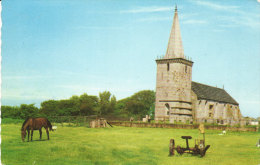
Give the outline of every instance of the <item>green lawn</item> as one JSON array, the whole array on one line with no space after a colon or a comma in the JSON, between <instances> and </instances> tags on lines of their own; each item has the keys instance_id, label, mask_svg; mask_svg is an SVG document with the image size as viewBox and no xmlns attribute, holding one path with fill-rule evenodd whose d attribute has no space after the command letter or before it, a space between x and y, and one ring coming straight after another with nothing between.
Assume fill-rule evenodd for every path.
<instances>
[{"instance_id":1,"label":"green lawn","mask_svg":"<svg viewBox=\"0 0 260 165\"><path fill-rule=\"evenodd\" d=\"M170 138L174 138L177 145L185 146L185 141L179 137L185 135L189 135L193 137L190 141L190 146L194 146L194 139L203 137L195 130L165 129L159 128L129 128L121 127L92 129L84 127L71 127L58 125L57 132L51 132L49 141L46 140L46 133L43 131L43 140L39 141L39 131L34 132L34 142L22 142L20 135L21 124L1 124L2 129L1 158L3 164L8 165L55 165L66 165L105 164L117 165L118 164L130 164L134 165L139 164L151 164L165 165L169 164L184 165L190 164L195 165L246 165L256 165L260 164L260 149L255 146L257 141L260 137L259 133L248 132L244 133L234 132L227 132L227 135L223 136L218 135L221 131L206 130L206 143L211 145L205 157L193 156L186 154L181 156L177 155L173 157L168 157L169 143Z\"/></svg>"}]
</instances>

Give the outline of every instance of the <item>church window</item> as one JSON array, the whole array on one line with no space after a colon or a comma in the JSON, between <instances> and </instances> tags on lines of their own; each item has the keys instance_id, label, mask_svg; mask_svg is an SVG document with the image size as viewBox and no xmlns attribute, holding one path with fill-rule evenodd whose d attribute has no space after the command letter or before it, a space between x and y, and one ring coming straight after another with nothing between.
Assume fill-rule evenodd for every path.
<instances>
[{"instance_id":1,"label":"church window","mask_svg":"<svg viewBox=\"0 0 260 165\"><path fill-rule=\"evenodd\" d=\"M165 104L166 110L166 114L169 115L170 107L168 103Z\"/></svg>"},{"instance_id":2,"label":"church window","mask_svg":"<svg viewBox=\"0 0 260 165\"><path fill-rule=\"evenodd\" d=\"M187 73L187 66L185 66L185 73Z\"/></svg>"},{"instance_id":3,"label":"church window","mask_svg":"<svg viewBox=\"0 0 260 165\"><path fill-rule=\"evenodd\" d=\"M167 63L167 71L171 70L170 69L170 65L171 64Z\"/></svg>"},{"instance_id":4,"label":"church window","mask_svg":"<svg viewBox=\"0 0 260 165\"><path fill-rule=\"evenodd\" d=\"M209 105L209 109L212 110L213 109L213 105Z\"/></svg>"}]
</instances>

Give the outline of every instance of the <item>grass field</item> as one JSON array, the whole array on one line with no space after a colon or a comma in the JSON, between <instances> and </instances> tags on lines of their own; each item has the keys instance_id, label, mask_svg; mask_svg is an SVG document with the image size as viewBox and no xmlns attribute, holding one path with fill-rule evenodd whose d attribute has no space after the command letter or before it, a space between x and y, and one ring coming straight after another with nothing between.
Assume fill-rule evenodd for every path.
<instances>
[{"instance_id":1,"label":"grass field","mask_svg":"<svg viewBox=\"0 0 260 165\"><path fill-rule=\"evenodd\" d=\"M154 128L129 128L121 127L92 129L84 127L80 127L58 126L57 131L50 133L50 140L46 141L47 137L45 132L43 132L43 140L39 141L39 131L34 132L34 142L22 142L20 135L21 124L12 124L4 123L0 126L2 127L1 159L3 164L8 165L75 165L98 164L102 165L109 164L114 165L123 164L127 165L146 164L152 165L154 164L165 165L169 164L184 165L190 164L195 165L249 165L256 165L260 164L260 149L255 146L257 141L260 137L260 133L248 132L244 133L234 132L229 132L224 136L218 135L221 131L206 130L206 143L211 145L205 157L193 156L186 154L181 156L177 155L173 157L168 157L169 143L170 138L174 138L177 145L185 146L185 141L179 137L185 135L189 135L193 137L190 141L190 146L194 146L194 138L203 138L199 135L198 130L185 130Z\"/></svg>"}]
</instances>

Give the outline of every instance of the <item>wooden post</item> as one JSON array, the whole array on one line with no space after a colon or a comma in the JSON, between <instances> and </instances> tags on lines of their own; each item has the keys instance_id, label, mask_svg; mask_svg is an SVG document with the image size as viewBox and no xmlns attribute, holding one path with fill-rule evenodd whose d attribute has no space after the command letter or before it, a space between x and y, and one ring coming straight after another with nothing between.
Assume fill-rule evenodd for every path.
<instances>
[{"instance_id":1,"label":"wooden post","mask_svg":"<svg viewBox=\"0 0 260 165\"><path fill-rule=\"evenodd\" d=\"M205 142L205 131L203 134L204 146L204 148L206 143Z\"/></svg>"},{"instance_id":2,"label":"wooden post","mask_svg":"<svg viewBox=\"0 0 260 165\"><path fill-rule=\"evenodd\" d=\"M169 156L174 156L174 154L175 144L174 139L170 139L169 152Z\"/></svg>"}]
</instances>

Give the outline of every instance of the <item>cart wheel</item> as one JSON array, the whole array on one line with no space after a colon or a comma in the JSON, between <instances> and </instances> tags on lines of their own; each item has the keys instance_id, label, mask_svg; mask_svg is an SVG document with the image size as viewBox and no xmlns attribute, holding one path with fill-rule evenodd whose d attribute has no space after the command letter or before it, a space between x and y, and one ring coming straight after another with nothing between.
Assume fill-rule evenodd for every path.
<instances>
[{"instance_id":1,"label":"cart wheel","mask_svg":"<svg viewBox=\"0 0 260 165\"><path fill-rule=\"evenodd\" d=\"M200 149L200 153L201 157L205 156L207 150L209 149L210 145L207 145L204 149Z\"/></svg>"},{"instance_id":2,"label":"cart wheel","mask_svg":"<svg viewBox=\"0 0 260 165\"><path fill-rule=\"evenodd\" d=\"M179 146L177 146L177 149L176 149L179 154L182 155L184 153L183 149Z\"/></svg>"},{"instance_id":3,"label":"cart wheel","mask_svg":"<svg viewBox=\"0 0 260 165\"><path fill-rule=\"evenodd\" d=\"M200 149L200 153L201 157L205 156L205 154L204 149Z\"/></svg>"}]
</instances>

